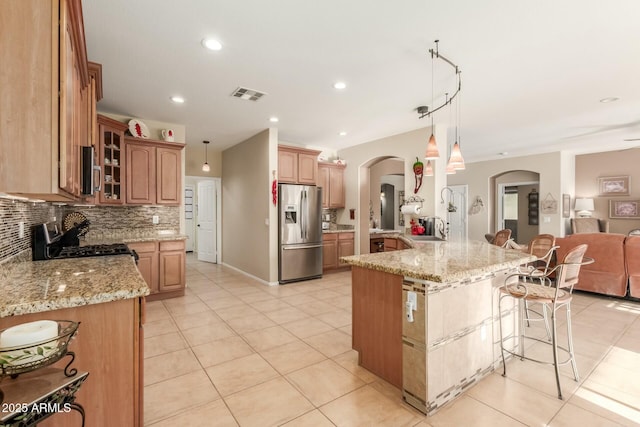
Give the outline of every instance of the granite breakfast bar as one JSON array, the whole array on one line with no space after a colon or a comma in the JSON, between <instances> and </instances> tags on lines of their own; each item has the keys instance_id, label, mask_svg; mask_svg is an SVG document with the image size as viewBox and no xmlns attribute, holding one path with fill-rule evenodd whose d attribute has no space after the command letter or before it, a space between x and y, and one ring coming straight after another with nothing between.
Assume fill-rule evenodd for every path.
<instances>
[{"instance_id":1,"label":"granite breakfast bar","mask_svg":"<svg viewBox=\"0 0 640 427\"><path fill-rule=\"evenodd\" d=\"M75 360L71 366L90 373L77 395L78 402L85 406L87 425L142 426L142 385L144 296L149 293L149 289L136 267L133 256L122 255L39 261L32 261L25 255L0 266L0 330L19 324L39 320L68 320L80 323L76 337L70 343L69 350L75 352ZM43 421L42 425L71 426L79 425L79 415L75 412L57 414L50 420ZM64 358L53 366L64 367L70 360ZM0 387L13 380L6 377Z\"/></svg>"},{"instance_id":2,"label":"granite breakfast bar","mask_svg":"<svg viewBox=\"0 0 640 427\"><path fill-rule=\"evenodd\" d=\"M500 356L497 301L496 289L504 283L505 277L519 266L532 260L530 255L517 251L507 250L479 241L455 242L415 242L413 249L343 257L342 261L352 265L353 317L353 348L359 352L359 364L403 390L404 399L410 404L428 415L435 413L442 405L453 399L468 387L493 370ZM511 331L517 326L512 307L503 311L503 318ZM407 306L407 300L415 299L415 307Z\"/></svg>"}]
</instances>

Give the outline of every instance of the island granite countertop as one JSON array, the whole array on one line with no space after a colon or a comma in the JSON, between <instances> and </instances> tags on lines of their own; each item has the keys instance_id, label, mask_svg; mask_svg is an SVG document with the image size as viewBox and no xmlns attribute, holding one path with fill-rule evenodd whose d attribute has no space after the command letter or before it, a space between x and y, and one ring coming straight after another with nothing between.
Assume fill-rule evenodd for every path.
<instances>
[{"instance_id":1,"label":"island granite countertop","mask_svg":"<svg viewBox=\"0 0 640 427\"><path fill-rule=\"evenodd\" d=\"M520 251L504 249L484 242L476 241L452 242L447 241L437 242L432 241L426 242L414 241L414 248L402 250L341 257L341 261L351 265L408 277L442 283L454 282L518 266L534 260L535 257Z\"/></svg>"},{"instance_id":2,"label":"island granite countertop","mask_svg":"<svg viewBox=\"0 0 640 427\"><path fill-rule=\"evenodd\" d=\"M0 317L6 317L27 314L133 298L149 295L150 290L138 270L133 257L129 255L116 255L53 260L35 261L21 257L12 262L1 264L0 272Z\"/></svg>"}]
</instances>

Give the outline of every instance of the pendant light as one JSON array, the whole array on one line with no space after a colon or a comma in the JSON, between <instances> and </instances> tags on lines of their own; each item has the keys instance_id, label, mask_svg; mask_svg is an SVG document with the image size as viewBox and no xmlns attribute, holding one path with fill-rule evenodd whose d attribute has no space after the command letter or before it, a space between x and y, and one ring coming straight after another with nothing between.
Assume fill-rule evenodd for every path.
<instances>
[{"instance_id":1,"label":"pendant light","mask_svg":"<svg viewBox=\"0 0 640 427\"><path fill-rule=\"evenodd\" d=\"M452 161L453 157L453 148L450 153L450 156L445 170L447 174L452 175L450 174L455 174L456 172L454 165ZM449 103L449 121L451 124L452 120L452 103L453 102ZM448 92L446 95L447 101L448 103ZM449 146L448 140L447 142L447 146Z\"/></svg>"},{"instance_id":2,"label":"pendant light","mask_svg":"<svg viewBox=\"0 0 640 427\"><path fill-rule=\"evenodd\" d=\"M460 123L460 103L461 95L460 93L457 103L457 112L456 117L457 121L456 126L456 137L454 145L452 149L450 161L453 165L456 170L465 170L466 166L462 155L459 143L460 139L458 135L458 130Z\"/></svg>"},{"instance_id":3,"label":"pendant light","mask_svg":"<svg viewBox=\"0 0 640 427\"><path fill-rule=\"evenodd\" d=\"M434 172L433 167L431 163L431 160L427 160L427 162L424 171L425 176L434 176Z\"/></svg>"},{"instance_id":4,"label":"pendant light","mask_svg":"<svg viewBox=\"0 0 640 427\"><path fill-rule=\"evenodd\" d=\"M202 171L204 172L208 172L210 171L210 167L208 163L207 152L207 147L210 142L205 140L204 142L203 140L203 144L205 144L205 161L202 167Z\"/></svg>"},{"instance_id":5,"label":"pendant light","mask_svg":"<svg viewBox=\"0 0 640 427\"><path fill-rule=\"evenodd\" d=\"M434 137L433 114L433 110L430 115L431 115L431 135L429 139L425 156L425 159L429 160L433 159L437 159L440 157L436 142L435 135ZM434 104L434 55L432 52L431 59L432 64L431 83L432 100L431 105L433 108ZM437 46L438 40L436 40L436 50Z\"/></svg>"}]
</instances>

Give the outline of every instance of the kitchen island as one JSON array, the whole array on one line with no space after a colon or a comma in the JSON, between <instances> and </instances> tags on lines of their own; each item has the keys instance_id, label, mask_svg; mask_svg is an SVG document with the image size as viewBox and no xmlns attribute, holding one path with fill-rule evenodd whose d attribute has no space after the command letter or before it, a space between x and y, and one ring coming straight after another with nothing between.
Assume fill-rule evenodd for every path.
<instances>
[{"instance_id":1,"label":"kitchen island","mask_svg":"<svg viewBox=\"0 0 640 427\"><path fill-rule=\"evenodd\" d=\"M68 320L80 323L77 335L70 343L69 350L76 353L72 367L89 372L89 376L76 395L78 401L86 411L86 425L142 426L142 379L143 343L142 328L144 312L144 296L149 293L149 289L137 269L133 257L124 255L37 261L30 261L28 252L0 266L0 330L19 324L39 320ZM43 422L42 426L77 426L80 422L80 415L73 411L69 413L60 413ZM68 356L53 365L62 368L70 361ZM13 380L5 377L0 387Z\"/></svg>"},{"instance_id":2,"label":"kitchen island","mask_svg":"<svg viewBox=\"0 0 640 427\"><path fill-rule=\"evenodd\" d=\"M352 265L353 315L353 347L359 354L359 364L403 390L403 397L409 404L430 415L494 369L500 356L497 299L497 288L503 284L506 276L521 265L534 259L530 255L517 251L507 250L482 242L416 242L414 248L398 251L343 257L342 261ZM505 309L503 315L508 333L516 327L513 305ZM416 304L408 309L407 302L414 299Z\"/></svg>"}]
</instances>

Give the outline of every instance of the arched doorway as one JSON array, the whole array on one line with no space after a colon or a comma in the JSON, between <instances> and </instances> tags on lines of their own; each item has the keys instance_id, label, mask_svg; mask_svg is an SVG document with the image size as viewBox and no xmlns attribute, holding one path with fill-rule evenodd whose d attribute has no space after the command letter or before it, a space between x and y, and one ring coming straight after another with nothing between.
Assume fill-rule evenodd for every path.
<instances>
[{"instance_id":1,"label":"arched doorway","mask_svg":"<svg viewBox=\"0 0 640 427\"><path fill-rule=\"evenodd\" d=\"M361 165L358 173L359 191L359 205L357 223L360 238L358 246L360 254L369 253L369 243L370 229L374 228L394 230L401 230L403 217L399 211L402 202L405 189L405 159L393 156L381 156L370 160Z\"/></svg>"},{"instance_id":2,"label":"arched doorway","mask_svg":"<svg viewBox=\"0 0 640 427\"><path fill-rule=\"evenodd\" d=\"M529 204L529 194L533 192L539 193L539 173L525 170L514 170L501 173L490 178L491 197L490 230L492 232L507 228L512 230L512 237L518 244L526 244L539 233L539 227L537 211L539 206L531 208Z\"/></svg>"}]
</instances>

